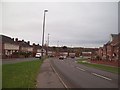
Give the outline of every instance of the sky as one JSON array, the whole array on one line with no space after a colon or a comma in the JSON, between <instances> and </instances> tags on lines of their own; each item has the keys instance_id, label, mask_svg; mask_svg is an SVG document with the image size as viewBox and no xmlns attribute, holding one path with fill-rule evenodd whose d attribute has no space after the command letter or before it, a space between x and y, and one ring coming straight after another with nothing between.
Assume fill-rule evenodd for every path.
<instances>
[{"instance_id":1,"label":"sky","mask_svg":"<svg viewBox=\"0 0 120 90\"><path fill-rule=\"evenodd\" d=\"M49 37L49 45L52 46L61 46L82 47L99 47L106 43L110 40L110 34L114 34L118 33L118 3L116 2L2 2L2 30L1 34L3 34L9 36L13 38L17 38L21 40L23 39L26 41L30 41L32 45L32 43L40 44L40 46L42 42L42 38L43 12L46 8L48 11L46 14L45 35L45 43L48 39L48 33L50 34Z\"/></svg>"}]
</instances>

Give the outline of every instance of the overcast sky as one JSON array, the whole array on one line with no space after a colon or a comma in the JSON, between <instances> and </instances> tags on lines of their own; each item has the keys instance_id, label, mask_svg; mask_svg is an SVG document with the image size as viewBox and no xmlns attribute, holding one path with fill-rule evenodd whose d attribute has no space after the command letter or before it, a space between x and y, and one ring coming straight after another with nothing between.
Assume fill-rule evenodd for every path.
<instances>
[{"instance_id":1,"label":"overcast sky","mask_svg":"<svg viewBox=\"0 0 120 90\"><path fill-rule=\"evenodd\" d=\"M47 40L48 32L50 35L50 45L55 45L55 47L58 43L60 47L64 45L69 46L75 47L73 46L82 47L80 46L89 47L97 47L101 46L105 43L110 40L110 34L118 33L118 3L116 2L49 2L51 3L45 2L46 3L38 2L3 2L2 5L2 34L9 36L14 38L23 39L26 41L31 41L31 43L39 43L41 46L42 34L43 10L48 8L48 13L46 13L46 18L45 37L45 41Z\"/></svg>"}]
</instances>

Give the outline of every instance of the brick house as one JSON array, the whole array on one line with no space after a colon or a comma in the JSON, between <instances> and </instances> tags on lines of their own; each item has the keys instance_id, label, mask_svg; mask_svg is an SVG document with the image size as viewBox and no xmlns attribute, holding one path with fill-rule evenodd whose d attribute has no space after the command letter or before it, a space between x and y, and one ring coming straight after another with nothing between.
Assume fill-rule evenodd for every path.
<instances>
[{"instance_id":1,"label":"brick house","mask_svg":"<svg viewBox=\"0 0 120 90\"><path fill-rule=\"evenodd\" d=\"M120 55L119 51L120 47L120 39L119 41L120 37L120 33L118 34L111 34L111 40L107 42L107 43L102 46L104 47L100 47L98 51L98 55L101 59L102 57L102 60L111 60L109 61L114 60L118 60L118 59Z\"/></svg>"},{"instance_id":2,"label":"brick house","mask_svg":"<svg viewBox=\"0 0 120 90\"><path fill-rule=\"evenodd\" d=\"M82 52L81 56L84 58L91 59L92 57L92 52Z\"/></svg>"},{"instance_id":3,"label":"brick house","mask_svg":"<svg viewBox=\"0 0 120 90\"><path fill-rule=\"evenodd\" d=\"M103 47L103 53L102 51L103 55L102 58L104 61L107 57L107 44L104 44Z\"/></svg>"},{"instance_id":4,"label":"brick house","mask_svg":"<svg viewBox=\"0 0 120 90\"><path fill-rule=\"evenodd\" d=\"M120 51L119 53L120 49L120 32L119 34L115 35L117 34L111 34L112 39L111 41L112 49L113 47L112 58L114 60L118 60L120 55Z\"/></svg>"},{"instance_id":5,"label":"brick house","mask_svg":"<svg viewBox=\"0 0 120 90\"><path fill-rule=\"evenodd\" d=\"M101 60L103 56L103 47L99 47L98 52L97 53L100 58Z\"/></svg>"}]
</instances>

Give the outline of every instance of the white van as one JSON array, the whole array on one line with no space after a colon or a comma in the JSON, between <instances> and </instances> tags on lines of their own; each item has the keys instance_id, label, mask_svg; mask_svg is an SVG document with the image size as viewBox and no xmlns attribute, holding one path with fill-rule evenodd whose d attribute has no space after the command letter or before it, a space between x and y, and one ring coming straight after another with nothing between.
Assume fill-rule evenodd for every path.
<instances>
[{"instance_id":1,"label":"white van","mask_svg":"<svg viewBox=\"0 0 120 90\"><path fill-rule=\"evenodd\" d=\"M36 53L35 57L37 58L41 58L41 53Z\"/></svg>"}]
</instances>

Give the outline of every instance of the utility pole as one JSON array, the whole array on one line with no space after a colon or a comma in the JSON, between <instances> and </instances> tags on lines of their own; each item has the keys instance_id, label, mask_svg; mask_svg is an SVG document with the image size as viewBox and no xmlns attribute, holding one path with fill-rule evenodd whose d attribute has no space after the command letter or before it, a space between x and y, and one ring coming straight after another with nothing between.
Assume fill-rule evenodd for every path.
<instances>
[{"instance_id":1,"label":"utility pole","mask_svg":"<svg viewBox=\"0 0 120 90\"><path fill-rule=\"evenodd\" d=\"M59 41L57 41L57 47L59 47Z\"/></svg>"},{"instance_id":2,"label":"utility pole","mask_svg":"<svg viewBox=\"0 0 120 90\"><path fill-rule=\"evenodd\" d=\"M48 10L44 10L44 14L43 23L43 28L42 41L42 48L41 55L43 59L43 57L44 49L43 51L44 47L44 38L45 26L45 16L47 11L48 13Z\"/></svg>"},{"instance_id":3,"label":"utility pole","mask_svg":"<svg viewBox=\"0 0 120 90\"><path fill-rule=\"evenodd\" d=\"M49 48L49 36L50 34L48 32L48 44L47 42L48 46Z\"/></svg>"},{"instance_id":4,"label":"utility pole","mask_svg":"<svg viewBox=\"0 0 120 90\"><path fill-rule=\"evenodd\" d=\"M46 45L46 54L48 57L49 45L49 36L50 34L48 32L48 39Z\"/></svg>"},{"instance_id":5,"label":"utility pole","mask_svg":"<svg viewBox=\"0 0 120 90\"><path fill-rule=\"evenodd\" d=\"M59 56L59 41L57 41L57 56Z\"/></svg>"}]
</instances>

